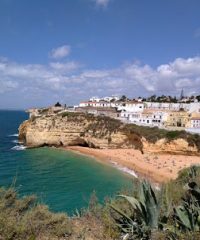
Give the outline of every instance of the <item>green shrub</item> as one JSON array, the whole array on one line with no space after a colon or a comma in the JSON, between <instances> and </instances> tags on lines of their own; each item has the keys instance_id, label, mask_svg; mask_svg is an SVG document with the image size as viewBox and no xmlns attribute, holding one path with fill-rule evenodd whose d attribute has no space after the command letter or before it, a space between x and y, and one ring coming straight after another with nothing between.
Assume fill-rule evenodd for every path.
<instances>
[{"instance_id":1,"label":"green shrub","mask_svg":"<svg viewBox=\"0 0 200 240\"><path fill-rule=\"evenodd\" d=\"M49 211L47 206L43 205L37 204L35 196L30 196L19 199L16 191L12 188L8 189L0 188L0 239L10 240L33 239L37 239L44 236L49 238L67 236L71 233L71 226L69 220L65 214L56 214Z\"/></svg>"}]
</instances>

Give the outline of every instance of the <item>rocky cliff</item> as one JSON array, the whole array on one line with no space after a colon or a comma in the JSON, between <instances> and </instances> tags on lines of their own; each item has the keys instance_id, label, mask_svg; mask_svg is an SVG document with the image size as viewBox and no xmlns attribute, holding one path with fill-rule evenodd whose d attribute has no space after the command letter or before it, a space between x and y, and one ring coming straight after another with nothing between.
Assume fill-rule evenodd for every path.
<instances>
[{"instance_id":1,"label":"rocky cliff","mask_svg":"<svg viewBox=\"0 0 200 240\"><path fill-rule=\"evenodd\" d=\"M66 113L52 116L44 116L33 118L31 118L20 125L19 132L19 139L25 143L29 147L38 147L47 145L50 146L69 146L75 145L92 147L97 148L107 148L128 147L129 143L126 135L120 129L122 125L119 121L112 119L104 117L93 117L92 115L88 115L77 113ZM135 136L138 142L138 149L141 144L139 137Z\"/></svg>"},{"instance_id":2,"label":"rocky cliff","mask_svg":"<svg viewBox=\"0 0 200 240\"><path fill-rule=\"evenodd\" d=\"M149 131L149 129L144 131L144 127L135 128L134 125L126 125L117 120L106 117L95 117L91 115L76 113L65 112L65 113L53 115L45 115L37 117L33 117L21 124L19 128L19 140L29 147L54 146L83 146L95 148L133 148L148 152L153 152L185 154L192 154L197 155L199 152L198 144L187 137L183 138L175 137L169 140L163 134L163 133L155 137L156 132L152 129L152 133L145 136L145 131Z\"/></svg>"}]
</instances>

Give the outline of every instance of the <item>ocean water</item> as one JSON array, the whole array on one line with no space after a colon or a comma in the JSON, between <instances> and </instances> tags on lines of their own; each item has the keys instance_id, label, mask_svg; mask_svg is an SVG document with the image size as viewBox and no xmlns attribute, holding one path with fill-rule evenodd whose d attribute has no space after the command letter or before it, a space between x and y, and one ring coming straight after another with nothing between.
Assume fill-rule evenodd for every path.
<instances>
[{"instance_id":1,"label":"ocean water","mask_svg":"<svg viewBox=\"0 0 200 240\"><path fill-rule=\"evenodd\" d=\"M18 143L17 139L18 128L21 122L28 118L28 116L25 112L19 111L0 111L0 186L10 187L13 183L21 196L29 194L36 194L40 202L48 204L50 209L57 212L60 211L68 212L70 215L74 211L83 207L87 207L90 196L93 191L94 191L101 202L106 196L112 196L121 190L132 187L133 178L114 168L100 163L92 158L77 154L70 151L49 148L31 149L26 149Z\"/></svg>"}]
</instances>

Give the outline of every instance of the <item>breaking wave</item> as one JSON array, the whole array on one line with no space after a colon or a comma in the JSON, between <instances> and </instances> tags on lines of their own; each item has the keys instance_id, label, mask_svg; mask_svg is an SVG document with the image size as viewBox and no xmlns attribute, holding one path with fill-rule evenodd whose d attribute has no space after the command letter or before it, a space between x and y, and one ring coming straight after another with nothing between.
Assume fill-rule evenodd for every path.
<instances>
[{"instance_id":1,"label":"breaking wave","mask_svg":"<svg viewBox=\"0 0 200 240\"><path fill-rule=\"evenodd\" d=\"M17 134L13 134L7 136L9 137L18 137L20 135L16 133Z\"/></svg>"},{"instance_id":2,"label":"breaking wave","mask_svg":"<svg viewBox=\"0 0 200 240\"><path fill-rule=\"evenodd\" d=\"M130 168L120 166L118 163L112 161L111 163L118 169L135 177L136 178L138 178L138 176L135 172L134 170L128 169Z\"/></svg>"},{"instance_id":3,"label":"breaking wave","mask_svg":"<svg viewBox=\"0 0 200 240\"><path fill-rule=\"evenodd\" d=\"M12 146L11 150L21 151L26 149L26 146L22 145L17 145L13 147Z\"/></svg>"}]
</instances>

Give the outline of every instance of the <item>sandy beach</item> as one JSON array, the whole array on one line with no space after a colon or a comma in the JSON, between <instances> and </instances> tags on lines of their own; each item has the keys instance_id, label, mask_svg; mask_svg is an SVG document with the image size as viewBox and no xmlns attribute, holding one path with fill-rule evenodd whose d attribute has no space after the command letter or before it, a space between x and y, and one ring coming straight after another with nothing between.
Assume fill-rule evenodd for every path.
<instances>
[{"instance_id":1,"label":"sandy beach","mask_svg":"<svg viewBox=\"0 0 200 240\"><path fill-rule=\"evenodd\" d=\"M137 174L142 177L144 177L152 181L157 183L161 183L166 182L177 177L179 171L185 168L195 164L200 164L200 157L198 156L173 155L167 154L152 154L148 153L142 154L139 150L131 149L96 149L81 147L68 147L64 149L71 150L83 154L91 156L102 162L114 165L120 168L126 167L125 168L135 172Z\"/></svg>"}]
</instances>

